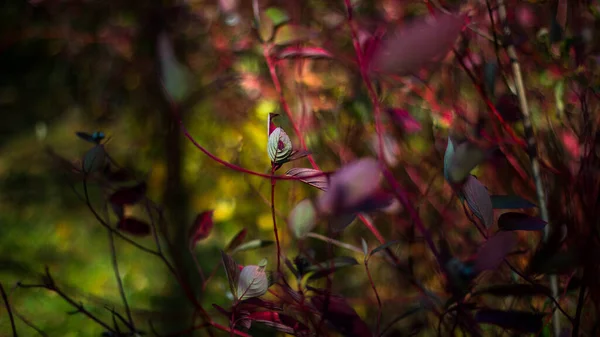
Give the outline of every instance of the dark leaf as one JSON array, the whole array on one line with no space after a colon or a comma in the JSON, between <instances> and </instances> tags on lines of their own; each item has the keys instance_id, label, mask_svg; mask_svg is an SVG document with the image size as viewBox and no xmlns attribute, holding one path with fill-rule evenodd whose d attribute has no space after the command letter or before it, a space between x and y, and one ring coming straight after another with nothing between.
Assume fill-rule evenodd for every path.
<instances>
[{"instance_id":1,"label":"dark leaf","mask_svg":"<svg viewBox=\"0 0 600 337\"><path fill-rule=\"evenodd\" d=\"M340 257L335 257L334 259L325 261L318 264L313 265L309 266L305 269L305 273L315 272L308 278L312 280L324 277L342 268L359 264L353 257L342 256Z\"/></svg>"},{"instance_id":2,"label":"dark leaf","mask_svg":"<svg viewBox=\"0 0 600 337\"><path fill-rule=\"evenodd\" d=\"M496 104L496 108L498 112L506 122L513 123L521 120L522 116L521 110L519 105L518 98L512 94L508 93L499 97L498 101Z\"/></svg>"},{"instance_id":3,"label":"dark leaf","mask_svg":"<svg viewBox=\"0 0 600 337\"><path fill-rule=\"evenodd\" d=\"M546 226L546 222L539 218L530 216L524 213L508 212L501 215L498 220L498 227L502 230L511 231L518 230L535 231L542 230Z\"/></svg>"},{"instance_id":4,"label":"dark leaf","mask_svg":"<svg viewBox=\"0 0 600 337\"><path fill-rule=\"evenodd\" d=\"M105 134L96 132L92 135L89 134L84 132L76 132L76 135L80 138L91 143L98 144L99 144L100 140L104 138L104 135ZM94 136L95 134L95 138Z\"/></svg>"},{"instance_id":5,"label":"dark leaf","mask_svg":"<svg viewBox=\"0 0 600 337\"><path fill-rule=\"evenodd\" d=\"M490 97L494 97L495 93L496 76L498 71L498 68L497 63L493 62L486 62L484 66L484 79L485 87L486 91Z\"/></svg>"},{"instance_id":6,"label":"dark leaf","mask_svg":"<svg viewBox=\"0 0 600 337\"><path fill-rule=\"evenodd\" d=\"M299 180L307 184L322 190L326 191L328 187L328 175L321 171L313 169L305 168L292 168L286 172L286 175L295 177Z\"/></svg>"},{"instance_id":7,"label":"dark leaf","mask_svg":"<svg viewBox=\"0 0 600 337\"><path fill-rule=\"evenodd\" d=\"M225 270L231 291L234 296L234 298L238 299L237 289L239 277L240 273L241 273L240 266L228 255L221 250L222 260Z\"/></svg>"},{"instance_id":8,"label":"dark leaf","mask_svg":"<svg viewBox=\"0 0 600 337\"><path fill-rule=\"evenodd\" d=\"M551 294L551 290L543 285L533 284L506 284L502 285L495 285L476 291L472 296L483 295L490 295L502 297L510 296L521 297L533 296L537 295L550 296Z\"/></svg>"},{"instance_id":9,"label":"dark leaf","mask_svg":"<svg viewBox=\"0 0 600 337\"><path fill-rule=\"evenodd\" d=\"M494 324L503 328L518 331L524 333L537 333L543 328L543 320L544 314L515 311L504 311L488 309L478 310L475 316L476 321L480 323Z\"/></svg>"},{"instance_id":10,"label":"dark leaf","mask_svg":"<svg viewBox=\"0 0 600 337\"><path fill-rule=\"evenodd\" d=\"M329 321L341 334L347 337L372 337L372 333L367 325L350 305L346 302L344 298L332 295L328 296L324 294L319 294L311 298L312 304L323 314L325 319Z\"/></svg>"},{"instance_id":11,"label":"dark leaf","mask_svg":"<svg viewBox=\"0 0 600 337\"><path fill-rule=\"evenodd\" d=\"M331 58L334 56L324 49L316 47L287 47L281 51L277 54L278 58L282 59L291 58Z\"/></svg>"},{"instance_id":12,"label":"dark leaf","mask_svg":"<svg viewBox=\"0 0 600 337\"><path fill-rule=\"evenodd\" d=\"M491 199L486 187L476 178L473 176L469 176L462 188L462 192L473 214L479 218L487 228L493 225L494 216Z\"/></svg>"},{"instance_id":13,"label":"dark leaf","mask_svg":"<svg viewBox=\"0 0 600 337\"><path fill-rule=\"evenodd\" d=\"M135 218L131 217L124 217L126 218L121 218L117 224L117 229L132 235L139 236L146 236L150 234L151 227L147 223Z\"/></svg>"},{"instance_id":14,"label":"dark leaf","mask_svg":"<svg viewBox=\"0 0 600 337\"><path fill-rule=\"evenodd\" d=\"M383 250L384 250L392 245L394 245L400 243L400 241L399 240L395 240L393 241L389 241L377 247L371 251L369 255L371 256Z\"/></svg>"},{"instance_id":15,"label":"dark leaf","mask_svg":"<svg viewBox=\"0 0 600 337\"><path fill-rule=\"evenodd\" d=\"M133 176L131 174L128 170L122 168L115 171L110 170L110 166L109 169L105 173L105 177L109 180L113 182L125 182L133 180Z\"/></svg>"},{"instance_id":16,"label":"dark leaf","mask_svg":"<svg viewBox=\"0 0 600 337\"><path fill-rule=\"evenodd\" d=\"M257 240L252 240L247 242L240 245L231 252L232 256L235 253L242 251L255 249L267 247L273 244L274 242L275 241L255 239Z\"/></svg>"},{"instance_id":17,"label":"dark leaf","mask_svg":"<svg viewBox=\"0 0 600 337\"><path fill-rule=\"evenodd\" d=\"M536 207L536 205L518 196L512 195L491 195L492 204L494 209L520 209L531 208Z\"/></svg>"},{"instance_id":18,"label":"dark leaf","mask_svg":"<svg viewBox=\"0 0 600 337\"><path fill-rule=\"evenodd\" d=\"M132 205L138 202L143 199L146 194L147 186L145 182L142 182L134 186L122 188L114 192L109 198L110 204L123 205Z\"/></svg>"},{"instance_id":19,"label":"dark leaf","mask_svg":"<svg viewBox=\"0 0 600 337\"><path fill-rule=\"evenodd\" d=\"M102 170L105 166L107 157L106 152L103 144L99 144L87 151L83 158L82 163L82 168L85 173L90 173Z\"/></svg>"},{"instance_id":20,"label":"dark leaf","mask_svg":"<svg viewBox=\"0 0 600 337\"><path fill-rule=\"evenodd\" d=\"M247 230L248 229L244 228L234 236L234 237L230 242L225 250L226 252L230 252L235 249L240 245L242 244L246 237L247 233Z\"/></svg>"},{"instance_id":21,"label":"dark leaf","mask_svg":"<svg viewBox=\"0 0 600 337\"><path fill-rule=\"evenodd\" d=\"M334 232L338 232L342 231L353 223L357 218L357 214L355 213L341 213L330 217L328 224Z\"/></svg>"},{"instance_id":22,"label":"dark leaf","mask_svg":"<svg viewBox=\"0 0 600 337\"><path fill-rule=\"evenodd\" d=\"M213 220L212 216L214 211L210 210L198 214L195 219L193 224L189 231L188 235L190 247L194 248L197 243L198 242L208 237L213 227Z\"/></svg>"},{"instance_id":23,"label":"dark leaf","mask_svg":"<svg viewBox=\"0 0 600 337\"><path fill-rule=\"evenodd\" d=\"M124 206L119 204L112 204L112 203L110 204L113 211L119 220L120 219L124 218Z\"/></svg>"},{"instance_id":24,"label":"dark leaf","mask_svg":"<svg viewBox=\"0 0 600 337\"><path fill-rule=\"evenodd\" d=\"M479 272L486 270L492 270L496 269L508 254L513 250L517 243L517 237L514 232L504 231L500 231L492 236L485 242L482 245L478 250L475 261L475 269Z\"/></svg>"}]
</instances>

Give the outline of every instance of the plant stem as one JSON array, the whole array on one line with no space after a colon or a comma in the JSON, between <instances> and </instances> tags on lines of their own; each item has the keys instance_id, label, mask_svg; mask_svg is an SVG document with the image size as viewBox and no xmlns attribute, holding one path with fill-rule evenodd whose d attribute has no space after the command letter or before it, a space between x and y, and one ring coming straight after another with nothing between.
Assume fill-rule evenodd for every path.
<instances>
[{"instance_id":1,"label":"plant stem","mask_svg":"<svg viewBox=\"0 0 600 337\"><path fill-rule=\"evenodd\" d=\"M540 173L540 167L537 155L537 151L534 130L532 124L520 66L515 48L511 41L511 31L507 21L506 6L504 0L498 0L498 11L499 17L503 24L503 28L505 37L509 42L506 46L506 51L510 59L512 68L521 110L523 117L523 122L526 138L527 136L527 149L530 157L532 170L534 177L541 219L549 224L544 229L544 243L548 239L551 229L544 188ZM558 280L556 275L550 275L549 278L553 298L558 298ZM561 329L559 312L555 310L553 317L553 327L555 336L559 336Z\"/></svg>"},{"instance_id":2,"label":"plant stem","mask_svg":"<svg viewBox=\"0 0 600 337\"><path fill-rule=\"evenodd\" d=\"M18 334L15 325L14 319L8 299L7 295L3 286L1 282L0 285L0 291L3 299L10 319L12 331L13 333L13 337L18 337Z\"/></svg>"},{"instance_id":3,"label":"plant stem","mask_svg":"<svg viewBox=\"0 0 600 337\"><path fill-rule=\"evenodd\" d=\"M273 227L275 237L277 253L277 271L279 275L281 272L281 267L280 269L281 261L281 250L278 232L276 221L275 202L275 190L276 180L272 179L271 182L271 211L272 215ZM272 172L273 174L275 170L275 165L273 165Z\"/></svg>"},{"instance_id":4,"label":"plant stem","mask_svg":"<svg viewBox=\"0 0 600 337\"><path fill-rule=\"evenodd\" d=\"M118 263L116 255L116 249L114 241L113 233L108 229L108 233L111 255L111 260L113 265L113 269L115 273L115 277L118 285L120 295L122 299L130 326L133 331L132 332L136 331L134 323L130 309L128 303L122 282L119 270Z\"/></svg>"}]
</instances>

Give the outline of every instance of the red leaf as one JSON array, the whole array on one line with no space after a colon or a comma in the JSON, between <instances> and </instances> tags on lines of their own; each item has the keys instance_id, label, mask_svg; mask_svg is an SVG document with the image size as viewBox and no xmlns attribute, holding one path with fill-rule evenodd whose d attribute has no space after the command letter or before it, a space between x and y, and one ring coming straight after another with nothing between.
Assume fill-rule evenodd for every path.
<instances>
[{"instance_id":1,"label":"red leaf","mask_svg":"<svg viewBox=\"0 0 600 337\"><path fill-rule=\"evenodd\" d=\"M420 131L422 128L420 123L407 111L403 109L393 108L386 109L386 110L394 124L398 125L405 131L409 133L414 133Z\"/></svg>"},{"instance_id":2,"label":"red leaf","mask_svg":"<svg viewBox=\"0 0 600 337\"><path fill-rule=\"evenodd\" d=\"M146 236L150 234L150 225L138 219L131 217L121 218L117 225L118 229L129 234L137 236Z\"/></svg>"},{"instance_id":3,"label":"red leaf","mask_svg":"<svg viewBox=\"0 0 600 337\"><path fill-rule=\"evenodd\" d=\"M480 272L484 270L493 270L497 268L508 254L513 250L517 243L517 237L515 233L511 231L501 231L491 237L479 248L475 262L475 269Z\"/></svg>"},{"instance_id":4,"label":"red leaf","mask_svg":"<svg viewBox=\"0 0 600 337\"><path fill-rule=\"evenodd\" d=\"M273 113L269 113L268 120L268 136L272 135L270 134L278 127L273 123L273 119L278 116L279 116L279 114Z\"/></svg>"},{"instance_id":5,"label":"red leaf","mask_svg":"<svg viewBox=\"0 0 600 337\"><path fill-rule=\"evenodd\" d=\"M236 235L230 242L225 250L227 252L229 252L233 250L239 246L244 240L247 234L247 229L245 228L236 234Z\"/></svg>"},{"instance_id":6,"label":"red leaf","mask_svg":"<svg viewBox=\"0 0 600 337\"><path fill-rule=\"evenodd\" d=\"M409 72L418 70L425 63L444 56L452 48L466 22L464 15L459 16L444 14L440 14L435 16L431 23L421 19L405 27L403 27L395 34L393 33L388 36L382 46L373 59L372 66L377 66L379 71L404 74Z\"/></svg>"},{"instance_id":7,"label":"red leaf","mask_svg":"<svg viewBox=\"0 0 600 337\"><path fill-rule=\"evenodd\" d=\"M277 57L281 59L298 57L307 58L333 58L333 55L327 51L321 48L315 47L288 47L278 53Z\"/></svg>"},{"instance_id":8,"label":"red leaf","mask_svg":"<svg viewBox=\"0 0 600 337\"><path fill-rule=\"evenodd\" d=\"M189 234L190 245L193 249L195 247L196 243L208 237L213 227L213 220L212 216L214 211L210 210L198 214L195 219L193 225L190 229Z\"/></svg>"},{"instance_id":9,"label":"red leaf","mask_svg":"<svg viewBox=\"0 0 600 337\"><path fill-rule=\"evenodd\" d=\"M138 202L145 196L147 188L146 184L147 183L143 182L131 187L122 188L118 190L111 195L109 199L110 203L117 205L130 205L134 204Z\"/></svg>"}]
</instances>

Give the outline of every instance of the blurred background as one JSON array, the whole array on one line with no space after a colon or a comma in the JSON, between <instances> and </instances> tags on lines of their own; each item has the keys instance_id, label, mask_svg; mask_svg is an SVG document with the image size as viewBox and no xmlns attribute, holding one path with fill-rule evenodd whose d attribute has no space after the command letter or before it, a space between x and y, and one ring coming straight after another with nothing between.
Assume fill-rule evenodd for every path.
<instances>
[{"instance_id":1,"label":"blurred background","mask_svg":"<svg viewBox=\"0 0 600 337\"><path fill-rule=\"evenodd\" d=\"M112 318L109 309L124 310L111 261L109 236L81 199L82 182L56 162L49 150L75 164L93 145L77 137L74 132L105 132L107 152L120 164L134 170L148 185L148 196L165 211L173 242L184 246L187 233L197 213L214 209L214 230L193 251L206 275L221 262L219 252L243 227L248 230L247 239L273 240L269 181L230 170L211 160L184 138L162 84L182 104L179 112L191 135L208 150L224 160L257 172L269 173L266 126L269 113L280 113L275 122L287 131L297 149L301 144L280 102L280 92L288 104L295 123L322 170L333 170L355 158L374 155L375 137L372 108L357 67L343 1L257 1L262 12L276 30L271 44L259 41L273 32L256 30L252 1L183 1L5 0L0 3L0 280L8 293L20 336L35 336L37 328L49 336L100 336L104 330L47 289L18 289L15 283L39 284L46 265L60 289L107 322ZM443 153L454 112L461 111L469 124L487 112L468 76L451 55L421 72L397 79L396 84L378 82L386 106L405 109L412 117L402 136L386 132L386 157L413 199L423 219L433 231L443 230L461 257L473 253L478 236L468 222L441 175ZM161 333L177 331L189 325L192 312L178 284L160 260L116 238L116 251L124 288L135 320L149 333L148 321ZM546 62L562 62L543 59L524 66L528 83L538 96L531 101L535 122L544 130L572 103L564 100L564 81ZM361 40L380 27L400 23L429 13L423 1L358 1L353 1ZM362 268L340 271L335 287L370 325L376 320L376 302ZM402 258L432 260L424 245L410 238L414 234L402 209L394 215L374 215L372 220L388 240L405 240L397 252ZM276 205L283 249L291 259L299 250L286 225L287 213L299 201L318 192L302 183L277 182ZM418 295L384 265L374 262L373 272L387 311L401 313ZM534 200L535 194L503 158L474 172L497 194L514 192ZM549 5L518 1L516 26L524 48L538 46L541 27L546 29ZM329 51L334 57L277 60L276 77L282 86L279 93L265 58L265 46L279 49L300 43ZM494 44L469 29L463 47L472 56L466 66L478 75L496 61ZM231 301L223 270L220 266L200 300L215 318L212 302L227 308ZM480 31L490 31L484 1L443 1L445 8L454 12L472 10ZM360 248L362 237L374 248L379 243L359 221L335 238ZM256 264L264 257L274 266L275 248L271 246L233 255L240 264ZM432 264L422 263L415 272L432 292L443 290ZM508 91L500 75L492 82L494 102ZM0 311L0 336L10 336L10 323L3 305ZM323 261L327 244L310 238L307 243ZM416 319L397 328L399 336L421 323ZM101 191L91 187L94 205L102 207ZM311 167L306 158L285 166L281 173L294 166ZM526 153L518 153L514 159L527 171ZM153 237L132 238L144 246L153 247ZM362 259L361 254L335 247L337 253ZM257 336L276 334L255 326Z\"/></svg>"}]
</instances>

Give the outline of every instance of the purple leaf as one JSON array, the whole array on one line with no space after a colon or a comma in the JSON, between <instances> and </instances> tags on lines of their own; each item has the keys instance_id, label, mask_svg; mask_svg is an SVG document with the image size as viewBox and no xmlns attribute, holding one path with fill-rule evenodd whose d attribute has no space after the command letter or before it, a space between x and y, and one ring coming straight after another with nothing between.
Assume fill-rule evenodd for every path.
<instances>
[{"instance_id":1,"label":"purple leaf","mask_svg":"<svg viewBox=\"0 0 600 337\"><path fill-rule=\"evenodd\" d=\"M491 199L486 187L473 176L469 176L462 188L462 191L468 205L471 210L482 222L488 229L493 223L494 217L492 203Z\"/></svg>"},{"instance_id":2,"label":"purple leaf","mask_svg":"<svg viewBox=\"0 0 600 337\"><path fill-rule=\"evenodd\" d=\"M498 220L498 226L501 230L510 231L518 230L535 231L542 230L546 226L546 222L539 218L527 215L528 214L513 212L510 212L501 214Z\"/></svg>"},{"instance_id":3,"label":"purple leaf","mask_svg":"<svg viewBox=\"0 0 600 337\"><path fill-rule=\"evenodd\" d=\"M135 218L131 217L127 217L125 218L121 218L117 224L117 229L132 235L139 236L146 236L150 234L150 227L147 223Z\"/></svg>"},{"instance_id":4,"label":"purple leaf","mask_svg":"<svg viewBox=\"0 0 600 337\"><path fill-rule=\"evenodd\" d=\"M542 313L535 313L516 311L504 311L488 309L478 310L475 316L475 320L480 323L494 324L503 328L518 331L524 333L538 333L543 327L543 323L542 319L546 315Z\"/></svg>"},{"instance_id":5,"label":"purple leaf","mask_svg":"<svg viewBox=\"0 0 600 337\"><path fill-rule=\"evenodd\" d=\"M453 46L466 22L466 18L462 15L458 16L446 14L439 14L434 17L422 18L400 29L386 38L384 43L375 56L371 65L377 67L377 71L405 74L409 72L417 70L425 63L444 56Z\"/></svg>"},{"instance_id":6,"label":"purple leaf","mask_svg":"<svg viewBox=\"0 0 600 337\"><path fill-rule=\"evenodd\" d=\"M147 190L147 186L145 181L134 186L122 188L113 193L109 198L110 203L117 205L131 205L136 203L143 199L145 195Z\"/></svg>"},{"instance_id":7,"label":"purple leaf","mask_svg":"<svg viewBox=\"0 0 600 337\"><path fill-rule=\"evenodd\" d=\"M385 109L393 123L401 127L405 132L410 133L414 133L419 131L422 129L421 125L407 110L396 108Z\"/></svg>"},{"instance_id":8,"label":"purple leaf","mask_svg":"<svg viewBox=\"0 0 600 337\"><path fill-rule=\"evenodd\" d=\"M497 268L508 254L513 250L517 243L517 235L513 232L500 231L491 237L479 247L475 261L475 269L479 272L486 270L493 270Z\"/></svg>"},{"instance_id":9,"label":"purple leaf","mask_svg":"<svg viewBox=\"0 0 600 337\"><path fill-rule=\"evenodd\" d=\"M324 49L316 47L289 47L284 49L277 54L278 58L282 59L289 58L298 58L296 57L305 58L331 58L334 56Z\"/></svg>"},{"instance_id":10,"label":"purple leaf","mask_svg":"<svg viewBox=\"0 0 600 337\"><path fill-rule=\"evenodd\" d=\"M332 214L339 210L351 208L374 194L378 189L382 178L379 163L374 158L362 158L343 167L334 174L332 176L330 180L329 189L318 198L319 211Z\"/></svg>"},{"instance_id":11,"label":"purple leaf","mask_svg":"<svg viewBox=\"0 0 600 337\"><path fill-rule=\"evenodd\" d=\"M286 172L286 175L296 177L301 181L307 184L322 190L326 192L328 185L328 178L326 174L318 170L306 168L292 168Z\"/></svg>"},{"instance_id":12,"label":"purple leaf","mask_svg":"<svg viewBox=\"0 0 600 337\"><path fill-rule=\"evenodd\" d=\"M210 210L201 213L197 215L191 228L188 235L191 247L194 248L197 243L198 242L208 237L213 227L213 220L212 216L214 211Z\"/></svg>"},{"instance_id":13,"label":"purple leaf","mask_svg":"<svg viewBox=\"0 0 600 337\"><path fill-rule=\"evenodd\" d=\"M328 320L342 335L349 337L372 337L372 333L367 325L350 305L346 302L344 298L332 295L328 296L324 294L319 294L311 298L312 303L320 312L324 314L324 318Z\"/></svg>"},{"instance_id":14,"label":"purple leaf","mask_svg":"<svg viewBox=\"0 0 600 337\"><path fill-rule=\"evenodd\" d=\"M225 252L221 251L222 259L223 264L225 269L230 289L232 293L236 299L238 298L237 289L239 278L241 271L237 263L228 255Z\"/></svg>"}]
</instances>

